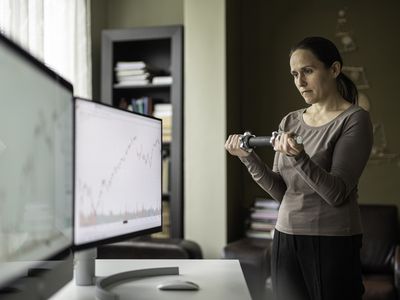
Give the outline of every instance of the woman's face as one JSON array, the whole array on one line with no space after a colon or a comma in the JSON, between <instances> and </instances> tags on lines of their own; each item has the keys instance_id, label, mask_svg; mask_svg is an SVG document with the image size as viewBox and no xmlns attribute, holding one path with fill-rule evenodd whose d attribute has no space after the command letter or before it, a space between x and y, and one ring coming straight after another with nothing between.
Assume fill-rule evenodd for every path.
<instances>
[{"instance_id":1,"label":"woman's face","mask_svg":"<svg viewBox=\"0 0 400 300\"><path fill-rule=\"evenodd\" d=\"M305 99L306 103L311 104L323 102L329 98L329 96L333 93L337 92L336 81L337 71L335 67L332 67L327 69L321 61L317 59L311 51L303 49L299 49L294 51L290 58L290 65L291 73L294 78L294 82L301 95Z\"/></svg>"}]
</instances>

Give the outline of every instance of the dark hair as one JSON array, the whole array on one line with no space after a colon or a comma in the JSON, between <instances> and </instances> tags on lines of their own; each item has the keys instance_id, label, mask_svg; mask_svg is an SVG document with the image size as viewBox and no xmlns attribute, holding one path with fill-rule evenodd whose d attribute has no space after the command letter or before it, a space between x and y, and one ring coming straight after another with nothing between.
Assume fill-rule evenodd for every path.
<instances>
[{"instance_id":1,"label":"dark hair","mask_svg":"<svg viewBox=\"0 0 400 300\"><path fill-rule=\"evenodd\" d=\"M293 52L299 49L309 50L324 64L326 68L330 68L335 61L338 61L343 67L343 61L341 56L337 48L334 43L327 39L322 37L306 37L301 41L297 44L291 48L289 56L293 55ZM353 104L358 104L358 93L357 88L353 81L349 78L342 72L336 78L337 85L337 89L344 99Z\"/></svg>"}]
</instances>

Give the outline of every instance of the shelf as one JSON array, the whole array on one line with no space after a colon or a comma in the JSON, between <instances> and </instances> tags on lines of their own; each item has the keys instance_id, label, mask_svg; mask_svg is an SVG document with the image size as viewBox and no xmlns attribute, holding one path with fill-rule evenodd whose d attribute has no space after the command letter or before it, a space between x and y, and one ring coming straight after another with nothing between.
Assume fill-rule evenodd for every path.
<instances>
[{"instance_id":1,"label":"shelf","mask_svg":"<svg viewBox=\"0 0 400 300\"><path fill-rule=\"evenodd\" d=\"M114 85L113 88L116 89L150 89L165 88L169 88L173 85L171 84L148 84L146 85L136 85L124 86Z\"/></svg>"}]
</instances>

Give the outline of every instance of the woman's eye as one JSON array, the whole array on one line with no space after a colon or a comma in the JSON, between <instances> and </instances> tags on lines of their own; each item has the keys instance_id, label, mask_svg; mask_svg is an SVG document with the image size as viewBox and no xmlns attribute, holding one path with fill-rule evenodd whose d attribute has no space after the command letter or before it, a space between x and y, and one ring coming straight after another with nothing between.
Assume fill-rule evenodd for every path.
<instances>
[{"instance_id":1,"label":"woman's eye","mask_svg":"<svg viewBox=\"0 0 400 300\"><path fill-rule=\"evenodd\" d=\"M305 69L304 72L306 74L311 74L312 73L312 69Z\"/></svg>"}]
</instances>

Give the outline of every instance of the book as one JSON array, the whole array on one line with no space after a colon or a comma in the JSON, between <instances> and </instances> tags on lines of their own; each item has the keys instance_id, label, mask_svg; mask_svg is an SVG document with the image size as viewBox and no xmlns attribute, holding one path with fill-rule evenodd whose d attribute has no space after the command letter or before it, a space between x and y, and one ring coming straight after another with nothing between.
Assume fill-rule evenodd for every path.
<instances>
[{"instance_id":1,"label":"book","mask_svg":"<svg viewBox=\"0 0 400 300\"><path fill-rule=\"evenodd\" d=\"M149 73L142 73L144 74L130 75L117 75L117 78L118 82L134 81L148 79L150 75Z\"/></svg>"},{"instance_id":2,"label":"book","mask_svg":"<svg viewBox=\"0 0 400 300\"><path fill-rule=\"evenodd\" d=\"M257 222L260 223L271 224L275 225L277 220L276 218L249 218L248 221L250 225L252 221L253 222Z\"/></svg>"},{"instance_id":3,"label":"book","mask_svg":"<svg viewBox=\"0 0 400 300\"><path fill-rule=\"evenodd\" d=\"M115 74L116 74L117 77L124 76L131 76L138 75L149 74L148 70L146 69L123 69L121 70L116 70Z\"/></svg>"},{"instance_id":4,"label":"book","mask_svg":"<svg viewBox=\"0 0 400 300\"><path fill-rule=\"evenodd\" d=\"M114 87L122 87L139 86L144 86L149 84L149 80L147 79L142 79L140 80L133 80L121 82L114 84Z\"/></svg>"},{"instance_id":5,"label":"book","mask_svg":"<svg viewBox=\"0 0 400 300\"><path fill-rule=\"evenodd\" d=\"M154 117L162 119L163 127L163 142L167 143L172 141L172 104L170 103L158 103L154 105L154 109L153 114Z\"/></svg>"},{"instance_id":6,"label":"book","mask_svg":"<svg viewBox=\"0 0 400 300\"><path fill-rule=\"evenodd\" d=\"M140 114L152 115L153 111L152 98L150 97L144 96L146 97L136 98L132 98L131 101L132 110L135 112L142 113Z\"/></svg>"},{"instance_id":7,"label":"book","mask_svg":"<svg viewBox=\"0 0 400 300\"><path fill-rule=\"evenodd\" d=\"M172 104L170 103L156 103L154 106L154 111L157 112L168 112L172 113Z\"/></svg>"},{"instance_id":8,"label":"book","mask_svg":"<svg viewBox=\"0 0 400 300\"><path fill-rule=\"evenodd\" d=\"M171 226L170 221L170 203L167 201L162 201L162 232L155 233L151 235L152 237L159 238L169 238L170 236L170 230Z\"/></svg>"},{"instance_id":9,"label":"book","mask_svg":"<svg viewBox=\"0 0 400 300\"><path fill-rule=\"evenodd\" d=\"M261 198L256 198L254 202L254 207L259 208L267 208L272 209L274 210L279 209L280 203L277 201L273 199Z\"/></svg>"},{"instance_id":10,"label":"book","mask_svg":"<svg viewBox=\"0 0 400 300\"><path fill-rule=\"evenodd\" d=\"M164 194L168 194L170 189L170 182L169 178L170 172L170 158L171 157L167 156L162 160L162 193Z\"/></svg>"},{"instance_id":11,"label":"book","mask_svg":"<svg viewBox=\"0 0 400 300\"><path fill-rule=\"evenodd\" d=\"M146 63L142 61L118 61L116 64L115 70L117 71L122 70L130 70L134 69L134 70L147 68L146 67Z\"/></svg>"},{"instance_id":12,"label":"book","mask_svg":"<svg viewBox=\"0 0 400 300\"><path fill-rule=\"evenodd\" d=\"M172 134L170 133L163 133L162 138L162 142L165 143L170 143L172 140Z\"/></svg>"},{"instance_id":13,"label":"book","mask_svg":"<svg viewBox=\"0 0 400 300\"><path fill-rule=\"evenodd\" d=\"M251 230L247 230L246 233L246 237L256 238L269 239L273 239L273 236L274 230L268 231L263 231Z\"/></svg>"},{"instance_id":14,"label":"book","mask_svg":"<svg viewBox=\"0 0 400 300\"><path fill-rule=\"evenodd\" d=\"M278 216L278 211L262 210L256 210L250 214L251 218L256 219L267 219L276 220Z\"/></svg>"},{"instance_id":15,"label":"book","mask_svg":"<svg viewBox=\"0 0 400 300\"><path fill-rule=\"evenodd\" d=\"M265 231L269 231L274 230L275 226L275 223L269 223L256 221L252 221L249 226L250 229L254 230Z\"/></svg>"},{"instance_id":16,"label":"book","mask_svg":"<svg viewBox=\"0 0 400 300\"><path fill-rule=\"evenodd\" d=\"M171 84L173 83L173 79L172 76L155 76L152 78L152 82L154 85L161 84Z\"/></svg>"}]
</instances>

